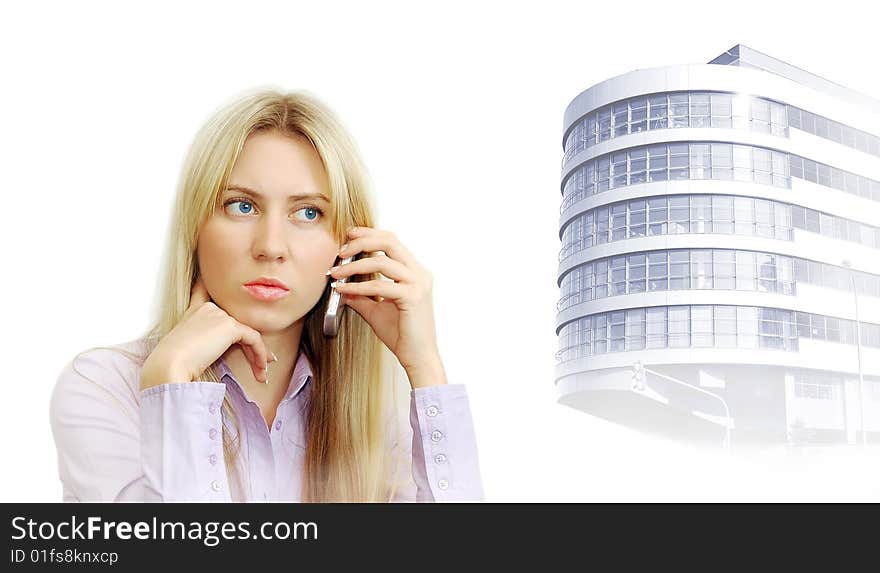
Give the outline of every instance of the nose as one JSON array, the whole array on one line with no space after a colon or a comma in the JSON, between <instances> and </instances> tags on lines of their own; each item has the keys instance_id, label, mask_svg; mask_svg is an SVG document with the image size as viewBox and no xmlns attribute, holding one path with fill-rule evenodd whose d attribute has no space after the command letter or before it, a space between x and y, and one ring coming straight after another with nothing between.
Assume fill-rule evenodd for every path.
<instances>
[{"instance_id":1,"label":"nose","mask_svg":"<svg viewBox=\"0 0 880 573\"><path fill-rule=\"evenodd\" d=\"M255 258L262 260L278 260L283 262L286 258L287 254L287 239L284 226L286 222L271 216L262 216L255 226L255 234L252 247Z\"/></svg>"}]
</instances>

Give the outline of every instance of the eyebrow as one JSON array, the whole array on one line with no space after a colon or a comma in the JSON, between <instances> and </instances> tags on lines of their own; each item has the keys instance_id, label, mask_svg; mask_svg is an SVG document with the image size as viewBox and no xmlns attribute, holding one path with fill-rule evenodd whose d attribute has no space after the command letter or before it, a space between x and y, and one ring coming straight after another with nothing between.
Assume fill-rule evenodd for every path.
<instances>
[{"instance_id":1,"label":"eyebrow","mask_svg":"<svg viewBox=\"0 0 880 573\"><path fill-rule=\"evenodd\" d=\"M288 201L290 202L303 199L318 199L330 203L329 199L324 194L318 193L314 193L310 194L306 193L307 194L296 194L288 196ZM226 187L226 191L239 191L244 192L262 200L266 197L259 192L243 185L230 185Z\"/></svg>"}]
</instances>

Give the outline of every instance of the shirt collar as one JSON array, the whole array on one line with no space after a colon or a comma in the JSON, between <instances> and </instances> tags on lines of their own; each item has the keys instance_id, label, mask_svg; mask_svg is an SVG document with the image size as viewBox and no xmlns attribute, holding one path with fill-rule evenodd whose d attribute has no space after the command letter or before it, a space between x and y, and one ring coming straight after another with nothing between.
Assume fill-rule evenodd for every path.
<instances>
[{"instance_id":1,"label":"shirt collar","mask_svg":"<svg viewBox=\"0 0 880 573\"><path fill-rule=\"evenodd\" d=\"M282 401L285 401L297 395L303 388L313 378L313 372L311 364L306 355L300 348L288 387L286 394ZM235 377L222 357L217 360L221 379L228 384L230 379L241 390L242 394L246 396L243 388L240 383Z\"/></svg>"}]
</instances>

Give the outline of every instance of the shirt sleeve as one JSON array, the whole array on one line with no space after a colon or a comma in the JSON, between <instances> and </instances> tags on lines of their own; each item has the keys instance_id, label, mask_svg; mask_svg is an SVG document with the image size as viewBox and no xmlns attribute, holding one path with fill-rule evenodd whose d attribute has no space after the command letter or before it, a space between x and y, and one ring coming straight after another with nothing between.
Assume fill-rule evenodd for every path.
<instances>
[{"instance_id":1,"label":"shirt sleeve","mask_svg":"<svg viewBox=\"0 0 880 573\"><path fill-rule=\"evenodd\" d=\"M220 405L225 393L225 385L208 382L168 383L141 391L138 398L139 368L112 356L112 351L100 350L81 354L64 368L55 385L50 404L50 420L58 457L59 477L62 483L64 501L159 501L212 500L225 501L229 499L222 445Z\"/></svg>"},{"instance_id":2,"label":"shirt sleeve","mask_svg":"<svg viewBox=\"0 0 880 573\"><path fill-rule=\"evenodd\" d=\"M413 389L410 395L410 426L412 430L411 441L406 435L398 441L398 455L411 458L412 480L397 491L392 500L396 502L448 502L483 501L483 492L475 433L465 385L459 384L446 384Z\"/></svg>"},{"instance_id":3,"label":"shirt sleeve","mask_svg":"<svg viewBox=\"0 0 880 573\"><path fill-rule=\"evenodd\" d=\"M222 443L222 404L225 393L225 385L206 381L164 383L141 391L140 415L141 437L141 456L145 478L145 500L150 501L231 501Z\"/></svg>"},{"instance_id":4,"label":"shirt sleeve","mask_svg":"<svg viewBox=\"0 0 880 573\"><path fill-rule=\"evenodd\" d=\"M139 501L143 499L144 476L141 467L137 400L126 379L132 373L113 361L108 350L92 350L80 355L66 365L57 379L50 402L50 421L57 452L58 469L63 491L63 501Z\"/></svg>"}]
</instances>

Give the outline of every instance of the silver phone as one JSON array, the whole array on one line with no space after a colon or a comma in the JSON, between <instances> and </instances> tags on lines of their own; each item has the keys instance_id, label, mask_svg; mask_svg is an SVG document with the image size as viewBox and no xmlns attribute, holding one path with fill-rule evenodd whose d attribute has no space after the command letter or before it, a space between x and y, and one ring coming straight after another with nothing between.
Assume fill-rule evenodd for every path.
<instances>
[{"instance_id":1,"label":"silver phone","mask_svg":"<svg viewBox=\"0 0 880 573\"><path fill-rule=\"evenodd\" d=\"M323 334L328 337L333 337L337 335L346 306L341 304L341 294L336 289L331 288L323 323ZM334 266L347 264L356 258L351 256L341 260L337 259L337 263ZM349 277L338 279L339 282L346 283ZM331 281L335 280L330 276Z\"/></svg>"}]
</instances>

